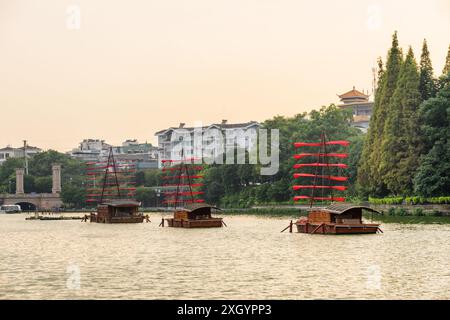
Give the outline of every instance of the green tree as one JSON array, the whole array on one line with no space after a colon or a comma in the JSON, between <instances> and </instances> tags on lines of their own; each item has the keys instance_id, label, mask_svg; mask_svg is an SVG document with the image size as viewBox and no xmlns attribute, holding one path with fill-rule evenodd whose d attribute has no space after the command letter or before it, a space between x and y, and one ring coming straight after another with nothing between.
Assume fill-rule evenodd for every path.
<instances>
[{"instance_id":1,"label":"green tree","mask_svg":"<svg viewBox=\"0 0 450 320\"><path fill-rule=\"evenodd\" d=\"M379 133L380 135L381 123L380 118L383 113L383 108L381 105L382 97L384 92L385 72L381 58L378 58L378 77L377 86L375 92L375 98L373 110L369 125L368 131L365 137L357 172L357 182L356 184L360 194L366 196L369 194L373 195L382 193L382 185L374 180L375 165L371 161L371 156L375 144L375 140L380 138Z\"/></svg>"},{"instance_id":2,"label":"green tree","mask_svg":"<svg viewBox=\"0 0 450 320\"><path fill-rule=\"evenodd\" d=\"M145 183L145 172L143 171L137 171L135 175L135 178L136 186L143 186Z\"/></svg>"},{"instance_id":3,"label":"green tree","mask_svg":"<svg viewBox=\"0 0 450 320\"><path fill-rule=\"evenodd\" d=\"M151 169L145 171L145 185L146 187L150 187L161 186L163 183L161 176L161 171L157 169Z\"/></svg>"},{"instance_id":4,"label":"green tree","mask_svg":"<svg viewBox=\"0 0 450 320\"><path fill-rule=\"evenodd\" d=\"M45 176L41 177L35 177L34 182L34 188L35 192L40 193L51 193L52 191L52 177L50 176Z\"/></svg>"},{"instance_id":5,"label":"green tree","mask_svg":"<svg viewBox=\"0 0 450 320\"><path fill-rule=\"evenodd\" d=\"M433 76L433 69L427 44L426 39L424 39L423 44L421 57L420 62L420 76L419 89L421 96L422 100L426 100L436 95L436 81Z\"/></svg>"},{"instance_id":6,"label":"green tree","mask_svg":"<svg viewBox=\"0 0 450 320\"><path fill-rule=\"evenodd\" d=\"M24 163L22 158L8 158L0 167L0 184L1 192L8 193L11 184L11 192L14 193L15 191L15 174L16 168L24 168Z\"/></svg>"},{"instance_id":7,"label":"green tree","mask_svg":"<svg viewBox=\"0 0 450 320\"><path fill-rule=\"evenodd\" d=\"M442 72L444 76L450 73L450 46L449 44L448 52L446 58L446 59L443 70Z\"/></svg>"},{"instance_id":8,"label":"green tree","mask_svg":"<svg viewBox=\"0 0 450 320\"><path fill-rule=\"evenodd\" d=\"M138 187L136 190L136 197L135 195L136 200L142 203L142 206L147 207L152 207L156 206L157 198L156 191L149 187Z\"/></svg>"},{"instance_id":9,"label":"green tree","mask_svg":"<svg viewBox=\"0 0 450 320\"><path fill-rule=\"evenodd\" d=\"M35 185L35 177L30 175L26 175L25 174L23 183L24 185L24 189L25 193L31 193L36 192Z\"/></svg>"},{"instance_id":10,"label":"green tree","mask_svg":"<svg viewBox=\"0 0 450 320\"><path fill-rule=\"evenodd\" d=\"M358 173L359 177L358 180L362 190L373 195L383 195L387 192L386 187L382 178L382 174L380 168L382 153L382 145L385 133L384 133L386 118L391 113L390 106L391 100L395 90L403 60L401 48L399 46L397 32L395 32L392 41L392 45L388 53L386 65L386 70L381 70L379 75L378 88L376 92L373 113L370 124L367 141L364 146L362 156L361 167Z\"/></svg>"},{"instance_id":11,"label":"green tree","mask_svg":"<svg viewBox=\"0 0 450 320\"><path fill-rule=\"evenodd\" d=\"M438 86L437 84L438 90L439 90L445 87L448 82L449 82L449 78L448 76L450 73L450 46L449 44L448 52L447 54L445 63L442 74L439 78L438 81Z\"/></svg>"},{"instance_id":12,"label":"green tree","mask_svg":"<svg viewBox=\"0 0 450 320\"><path fill-rule=\"evenodd\" d=\"M349 155L348 162L349 167L347 170L347 176L349 177L348 184L348 194L352 195L356 195L357 191L357 178L358 168L361 158L362 151L364 144L364 135L357 135L349 138L350 144L348 151Z\"/></svg>"},{"instance_id":13,"label":"green tree","mask_svg":"<svg viewBox=\"0 0 450 320\"><path fill-rule=\"evenodd\" d=\"M86 203L85 202L86 197L86 193L85 189L81 188L81 187L69 184L67 184L63 186L61 193L61 197L66 207L71 208L81 208L85 207Z\"/></svg>"},{"instance_id":14,"label":"green tree","mask_svg":"<svg viewBox=\"0 0 450 320\"><path fill-rule=\"evenodd\" d=\"M414 189L417 194L423 196L440 196L448 195L450 188L450 72L445 82L446 84L438 93L436 97L427 100L422 103L419 110L419 116L422 124L421 128L425 141L423 152L424 154L420 159L419 165L414 180Z\"/></svg>"},{"instance_id":15,"label":"green tree","mask_svg":"<svg viewBox=\"0 0 450 320\"><path fill-rule=\"evenodd\" d=\"M421 102L419 87L419 75L417 66L412 49L410 48L401 69L394 93L389 106L389 112L387 113L381 148L380 169L382 180L392 193L405 195L412 191L412 180L414 172L417 167L417 153L419 150L419 143L416 132L418 127L417 110Z\"/></svg>"},{"instance_id":16,"label":"green tree","mask_svg":"<svg viewBox=\"0 0 450 320\"><path fill-rule=\"evenodd\" d=\"M439 140L425 156L421 157L420 165L414 178L414 190L417 195L426 197L447 196L449 192L450 188L450 143L444 144Z\"/></svg>"}]
</instances>

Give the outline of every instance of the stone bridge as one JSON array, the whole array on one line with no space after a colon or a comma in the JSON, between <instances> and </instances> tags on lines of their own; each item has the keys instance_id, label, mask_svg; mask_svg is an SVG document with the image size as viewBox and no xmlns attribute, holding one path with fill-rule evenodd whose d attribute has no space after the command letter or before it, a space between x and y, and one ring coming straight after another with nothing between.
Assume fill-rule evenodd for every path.
<instances>
[{"instance_id":1,"label":"stone bridge","mask_svg":"<svg viewBox=\"0 0 450 320\"><path fill-rule=\"evenodd\" d=\"M61 166L56 164L52 166L52 193L44 193L38 194L34 193L28 194L24 192L24 185L23 181L24 177L24 169L22 168L16 169L16 194L6 194L0 195L0 203L7 205L13 204L17 204L21 206L22 210L49 210L61 207L63 203L60 196L61 188Z\"/></svg>"}]
</instances>

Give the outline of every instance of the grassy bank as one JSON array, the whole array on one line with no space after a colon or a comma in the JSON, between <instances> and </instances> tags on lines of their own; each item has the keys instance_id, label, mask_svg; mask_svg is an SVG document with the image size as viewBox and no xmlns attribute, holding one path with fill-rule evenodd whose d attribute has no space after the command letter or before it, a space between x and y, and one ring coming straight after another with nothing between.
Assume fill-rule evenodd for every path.
<instances>
[{"instance_id":1,"label":"grassy bank","mask_svg":"<svg viewBox=\"0 0 450 320\"><path fill-rule=\"evenodd\" d=\"M450 217L446 216L394 216L378 215L374 215L372 220L376 222L387 223L412 224L450 224ZM370 221L371 219L370 213L364 216L366 221Z\"/></svg>"},{"instance_id":2,"label":"grassy bank","mask_svg":"<svg viewBox=\"0 0 450 320\"><path fill-rule=\"evenodd\" d=\"M376 214L364 213L364 217L366 221L369 220L379 221L383 223L421 224L450 224L450 216L441 216L441 213L437 212L428 212L416 211L412 212L408 211L398 211L397 216L395 211L391 211L390 214L386 213L382 214ZM293 208L260 208L256 209L227 209L223 210L223 214L236 215L249 215L273 217L277 217L296 218L307 215L307 211Z\"/></svg>"}]
</instances>

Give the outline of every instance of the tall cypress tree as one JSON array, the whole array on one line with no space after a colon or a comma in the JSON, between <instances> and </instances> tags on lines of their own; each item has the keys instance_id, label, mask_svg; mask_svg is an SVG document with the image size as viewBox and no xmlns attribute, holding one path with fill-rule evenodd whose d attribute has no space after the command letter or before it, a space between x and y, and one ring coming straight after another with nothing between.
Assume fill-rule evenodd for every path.
<instances>
[{"instance_id":1,"label":"tall cypress tree","mask_svg":"<svg viewBox=\"0 0 450 320\"><path fill-rule=\"evenodd\" d=\"M443 70L443 74L439 77L437 88L438 86L438 90L441 90L448 84L450 77L449 78L450 72L450 44L448 50L448 51L445 63Z\"/></svg>"},{"instance_id":2,"label":"tall cypress tree","mask_svg":"<svg viewBox=\"0 0 450 320\"><path fill-rule=\"evenodd\" d=\"M436 85L436 81L433 76L433 69L429 53L427 43L425 38L423 44L421 57L420 62L420 75L419 92L420 90L422 100L426 100L430 98L435 96L437 89Z\"/></svg>"},{"instance_id":3,"label":"tall cypress tree","mask_svg":"<svg viewBox=\"0 0 450 320\"><path fill-rule=\"evenodd\" d=\"M398 195L403 195L410 194L413 188L413 181L414 173L418 165L417 161L420 141L419 142L417 132L418 126L417 109L421 102L421 95L419 90L420 78L417 64L414 57L413 51L410 47L400 72L394 93L390 102L385 124L381 149L381 154L380 171L383 181L391 193Z\"/></svg>"},{"instance_id":4,"label":"tall cypress tree","mask_svg":"<svg viewBox=\"0 0 450 320\"><path fill-rule=\"evenodd\" d=\"M443 75L446 76L449 72L450 74L450 46L449 44L448 52L446 58L446 60L443 71Z\"/></svg>"},{"instance_id":5,"label":"tall cypress tree","mask_svg":"<svg viewBox=\"0 0 450 320\"><path fill-rule=\"evenodd\" d=\"M377 86L376 86L373 111L368 130L365 138L357 173L357 183L359 191L364 194L376 194L376 188L371 180L370 173L370 168L371 164L369 161L377 131L374 129L378 123L378 119L380 112L380 103L384 90L385 72L381 58L378 59L378 75Z\"/></svg>"},{"instance_id":6,"label":"tall cypress tree","mask_svg":"<svg viewBox=\"0 0 450 320\"><path fill-rule=\"evenodd\" d=\"M370 125L373 136L373 140L369 148L368 162L366 170L368 170L368 181L370 188L372 194L383 195L386 193L386 187L382 178L380 163L381 163L381 148L384 135L384 131L386 118L390 111L390 102L394 92L403 60L401 48L399 47L397 33L396 31L393 36L391 49L389 50L386 65L386 69L383 76L382 83L383 88L380 91L380 93L378 104L374 106L374 121L371 121Z\"/></svg>"},{"instance_id":7,"label":"tall cypress tree","mask_svg":"<svg viewBox=\"0 0 450 320\"><path fill-rule=\"evenodd\" d=\"M416 173L414 181L416 194L427 197L434 196L444 196L449 194L450 186L450 73L448 73L445 81L443 81L444 87L438 92L436 97L423 102L420 107L418 113L421 120L421 127L426 144L425 145L423 155L420 159L420 163Z\"/></svg>"}]
</instances>

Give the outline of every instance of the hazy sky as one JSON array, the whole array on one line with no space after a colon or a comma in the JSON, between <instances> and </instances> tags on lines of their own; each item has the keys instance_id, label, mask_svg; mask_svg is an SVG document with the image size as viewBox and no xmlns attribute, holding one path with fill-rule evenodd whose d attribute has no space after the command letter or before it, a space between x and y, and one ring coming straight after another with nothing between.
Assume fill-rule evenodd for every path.
<instances>
[{"instance_id":1,"label":"hazy sky","mask_svg":"<svg viewBox=\"0 0 450 320\"><path fill-rule=\"evenodd\" d=\"M341 1L261 0L136 0L121 1L101 0L0 0L0 104L1 116L0 147L9 144L19 146L24 138L32 145L66 151L76 147L83 138L102 138L115 145L130 137L155 143L154 132L184 122L192 125L195 121L218 122L224 119L234 122L266 119L278 114L288 116L338 101L336 94L350 90L354 84L360 90L371 90L372 70L378 56L385 57L394 30L398 30L401 47L412 45L418 58L423 38L427 38L436 74L441 73L450 40L450 0L413 1L409 0L345 0ZM78 25L77 9L81 13Z\"/></svg>"}]
</instances>

